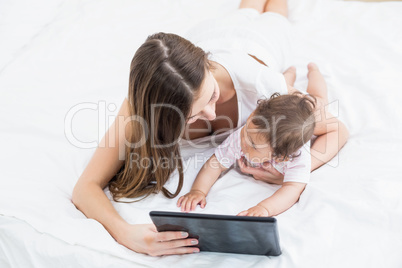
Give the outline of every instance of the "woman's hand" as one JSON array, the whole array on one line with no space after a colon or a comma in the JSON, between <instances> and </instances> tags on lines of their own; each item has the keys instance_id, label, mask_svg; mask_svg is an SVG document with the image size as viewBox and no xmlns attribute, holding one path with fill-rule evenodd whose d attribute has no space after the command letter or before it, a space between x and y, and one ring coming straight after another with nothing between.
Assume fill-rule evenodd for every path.
<instances>
[{"instance_id":1,"label":"woman's hand","mask_svg":"<svg viewBox=\"0 0 402 268\"><path fill-rule=\"evenodd\" d=\"M190 192L183 196L178 199L177 206L181 207L181 211L183 211L187 212L195 210L196 207L199 203L201 208L204 208L206 204L206 196L202 191L196 190L191 190Z\"/></svg>"},{"instance_id":2,"label":"woman's hand","mask_svg":"<svg viewBox=\"0 0 402 268\"><path fill-rule=\"evenodd\" d=\"M197 247L190 247L198 244L198 240L194 238L187 238L189 233L183 232L157 232L156 227L152 224L138 224L132 225L128 224L126 228L119 234L120 239L116 240L121 244L134 251L154 256L195 253L200 251Z\"/></svg>"},{"instance_id":3,"label":"woman's hand","mask_svg":"<svg viewBox=\"0 0 402 268\"><path fill-rule=\"evenodd\" d=\"M265 163L260 167L255 167L247 166L244 160L244 156L242 158L238 160L238 164L242 173L248 174L251 175L257 180L263 181L268 183L282 185L283 183L284 176L278 171L269 163Z\"/></svg>"}]
</instances>

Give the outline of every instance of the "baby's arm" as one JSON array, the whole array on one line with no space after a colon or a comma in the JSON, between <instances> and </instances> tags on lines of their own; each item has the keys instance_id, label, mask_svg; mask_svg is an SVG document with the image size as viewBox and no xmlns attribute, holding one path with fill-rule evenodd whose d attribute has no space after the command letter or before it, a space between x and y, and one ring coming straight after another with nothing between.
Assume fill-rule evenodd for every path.
<instances>
[{"instance_id":1,"label":"baby's arm","mask_svg":"<svg viewBox=\"0 0 402 268\"><path fill-rule=\"evenodd\" d=\"M207 161L203 166L197 176L195 180L189 193L179 198L176 206L181 207L181 211L188 212L194 210L199 203L202 209L206 204L206 196L213 185L219 177L221 173L227 169L227 168L221 165L217 159L214 153Z\"/></svg>"},{"instance_id":2,"label":"baby's arm","mask_svg":"<svg viewBox=\"0 0 402 268\"><path fill-rule=\"evenodd\" d=\"M298 200L306 185L306 183L292 182L285 182L280 189L276 191L273 195L257 204L257 205L245 211L240 212L237 216L274 216L280 214L288 209L294 205Z\"/></svg>"}]
</instances>

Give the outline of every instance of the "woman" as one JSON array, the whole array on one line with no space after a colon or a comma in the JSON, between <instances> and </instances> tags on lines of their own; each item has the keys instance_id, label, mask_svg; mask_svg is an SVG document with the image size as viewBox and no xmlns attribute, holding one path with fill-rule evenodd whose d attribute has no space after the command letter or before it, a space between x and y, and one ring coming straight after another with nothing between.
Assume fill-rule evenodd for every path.
<instances>
[{"instance_id":1,"label":"woman","mask_svg":"<svg viewBox=\"0 0 402 268\"><path fill-rule=\"evenodd\" d=\"M161 191L171 199L179 194L183 180L183 171L180 150L186 147L185 141L179 146L178 139L188 140L187 145L198 146L204 139L211 140L211 133L217 134L241 126L250 113L255 108L257 99L276 91L284 93L291 89L295 79L295 71L292 67L285 72L284 76L278 72L286 63L286 55L283 51L286 37L281 35L282 29L275 35L276 27L286 27L287 6L285 0L243 0L240 5L240 12L232 15L228 21L236 20L236 27L240 27L244 22L257 21L250 17L256 17L263 12L264 25L254 24L255 27L274 27L271 33L275 38L266 43L266 37L258 35L262 30L244 29L243 33L253 33L238 40L223 39L218 41L220 48L210 56L187 40L176 35L160 33L152 35L136 52L131 64L128 99L124 100L116 119L101 142L107 146L97 148L91 160L79 179L74 189L72 201L87 217L99 221L119 243L135 251L155 256L198 252L197 240L187 238L188 234L180 232L168 232L158 233L152 224L128 224L116 211L102 190L108 185L114 199L129 197L145 197L152 193ZM340 138L338 144L326 148L326 153L320 155L320 160L313 156L312 170L325 163L335 155L347 140L347 131L343 124L339 122L339 129L325 129L328 122L320 120L317 124L317 134L326 133L317 138L311 149L325 149L325 139L332 140ZM272 167L252 168L240 163L243 173L248 173L259 179L273 183L281 183L282 178ZM179 172L180 182L174 194L163 187L176 168ZM148 168L142 167L132 161L133 157L150 160ZM212 39L201 35L214 34L200 31L200 35L192 35L195 42ZM157 164L164 159L169 159L169 165L162 167ZM106 143L106 139L113 142L113 146ZM223 139L221 134L212 137ZM322 105L326 104L327 100L321 100ZM205 47L212 46L207 41ZM237 41L243 39L241 46ZM190 144L196 138L196 143Z\"/></svg>"}]
</instances>

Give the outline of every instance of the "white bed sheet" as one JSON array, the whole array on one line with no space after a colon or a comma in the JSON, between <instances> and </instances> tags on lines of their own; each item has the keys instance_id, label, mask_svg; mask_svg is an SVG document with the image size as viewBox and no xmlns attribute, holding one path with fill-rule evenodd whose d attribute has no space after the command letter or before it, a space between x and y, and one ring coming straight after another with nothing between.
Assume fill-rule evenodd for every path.
<instances>
[{"instance_id":1,"label":"white bed sheet","mask_svg":"<svg viewBox=\"0 0 402 268\"><path fill-rule=\"evenodd\" d=\"M318 62L328 82L330 100L335 101L331 107L348 126L351 136L347 144L333 161L313 173L309 184L296 205L277 217L283 254L279 257L272 257L211 253L202 253L183 256L150 257L133 252L118 244L97 221L88 219L74 207L70 200L73 187L95 149L77 148L66 139L65 116L76 105L87 101L100 109L80 111L72 120L73 133L78 140L89 142L100 140L111 121L98 125L98 117L104 107L120 106L126 95L129 65L134 52L149 34L160 31L182 34L192 25L204 19L235 9L239 3L227 0L209 1L63 1L30 1L0 2L0 184L0 267L135 267L139 266L164 267L172 266L223 267L402 267L402 172L400 166L402 146L402 114L400 102L402 98L402 2L372 3L311 0L290 2L290 17L295 33L295 64L298 69L297 88L304 89L306 85L306 64L310 61ZM255 181L232 170L215 184L208 196L206 209L197 212L235 215L275 191L278 187ZM176 211L175 200L166 199L160 194L134 204L113 204L121 215L130 223L149 223L148 212L154 209ZM182 194L190 188L197 171L190 159ZM167 185L174 189L178 180L175 176ZM106 110L109 119L118 112Z\"/></svg>"}]
</instances>

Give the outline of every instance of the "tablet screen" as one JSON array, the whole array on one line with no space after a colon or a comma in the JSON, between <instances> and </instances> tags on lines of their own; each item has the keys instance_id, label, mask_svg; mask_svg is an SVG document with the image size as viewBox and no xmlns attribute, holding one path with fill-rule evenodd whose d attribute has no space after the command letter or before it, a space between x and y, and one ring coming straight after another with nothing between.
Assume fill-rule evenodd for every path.
<instances>
[{"instance_id":1,"label":"tablet screen","mask_svg":"<svg viewBox=\"0 0 402 268\"><path fill-rule=\"evenodd\" d=\"M236 216L191 213L151 211L150 216L156 227L159 232L168 231L185 231L189 233L189 237L193 237L199 240L198 248L202 251L207 251L233 253L261 255L273 256L277 256L281 254L276 219L271 217L258 217Z\"/></svg>"}]
</instances>

